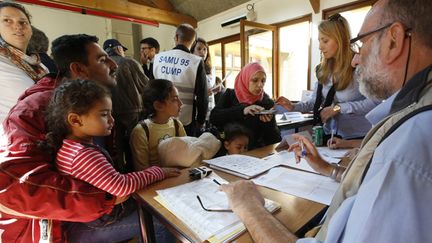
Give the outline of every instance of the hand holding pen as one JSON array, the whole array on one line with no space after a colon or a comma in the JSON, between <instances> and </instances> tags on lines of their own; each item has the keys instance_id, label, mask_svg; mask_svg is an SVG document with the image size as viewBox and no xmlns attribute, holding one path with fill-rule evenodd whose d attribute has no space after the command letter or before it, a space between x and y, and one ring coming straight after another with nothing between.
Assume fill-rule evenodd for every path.
<instances>
[{"instance_id":1,"label":"hand holding pen","mask_svg":"<svg viewBox=\"0 0 432 243\"><path fill-rule=\"evenodd\" d=\"M311 167L318 172L322 174L326 174L325 173L328 168L329 164L321 158L315 146L309 139L301 135L297 134L292 134L293 138L298 142L289 146L288 152L293 152L295 153L296 161L298 164L300 162L301 158L304 158Z\"/></svg>"}]
</instances>

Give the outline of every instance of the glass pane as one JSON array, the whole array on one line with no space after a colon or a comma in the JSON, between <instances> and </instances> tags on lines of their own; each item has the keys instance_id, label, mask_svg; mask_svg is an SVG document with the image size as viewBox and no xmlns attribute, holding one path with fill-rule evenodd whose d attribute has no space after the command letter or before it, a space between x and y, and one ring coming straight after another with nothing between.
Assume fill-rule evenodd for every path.
<instances>
[{"instance_id":1,"label":"glass pane","mask_svg":"<svg viewBox=\"0 0 432 243\"><path fill-rule=\"evenodd\" d=\"M226 43L224 47L225 47L225 74L226 76L222 79L226 78L225 83L226 87L229 88L234 88L234 83L235 79L241 68L240 46L240 41L236 41L234 42Z\"/></svg>"},{"instance_id":2,"label":"glass pane","mask_svg":"<svg viewBox=\"0 0 432 243\"><path fill-rule=\"evenodd\" d=\"M265 82L264 90L271 98L273 94L273 81L272 77L273 73L273 40L272 31L267 31L254 29L246 31L248 35L246 54L247 59L246 64L253 62L258 62L262 65L266 72L267 77ZM249 34L253 32L255 34Z\"/></svg>"},{"instance_id":3,"label":"glass pane","mask_svg":"<svg viewBox=\"0 0 432 243\"><path fill-rule=\"evenodd\" d=\"M213 69L214 67L216 72L216 76L222 79L222 59L221 44L219 43L212 45L209 46L209 53L211 58Z\"/></svg>"},{"instance_id":4,"label":"glass pane","mask_svg":"<svg viewBox=\"0 0 432 243\"><path fill-rule=\"evenodd\" d=\"M306 21L294 24L283 27L281 27L279 31L280 35L279 40L280 49L279 56L280 83L279 88L279 94L288 98L288 99L297 101L301 100L302 91L307 90L308 74L309 53L310 35L310 25L309 21Z\"/></svg>"},{"instance_id":5,"label":"glass pane","mask_svg":"<svg viewBox=\"0 0 432 243\"><path fill-rule=\"evenodd\" d=\"M368 11L370 10L371 6L366 6L364 7L355 9L339 13L346 18L350 26L351 34L352 37L357 36L357 34L358 34L365 17Z\"/></svg>"}]
</instances>

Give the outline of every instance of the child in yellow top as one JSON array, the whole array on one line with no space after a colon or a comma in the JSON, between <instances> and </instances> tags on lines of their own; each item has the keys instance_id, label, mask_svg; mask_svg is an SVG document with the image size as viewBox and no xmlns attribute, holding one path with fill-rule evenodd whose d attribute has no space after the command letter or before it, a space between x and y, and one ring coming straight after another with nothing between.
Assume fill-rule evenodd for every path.
<instances>
[{"instance_id":1,"label":"child in yellow top","mask_svg":"<svg viewBox=\"0 0 432 243\"><path fill-rule=\"evenodd\" d=\"M130 142L135 170L143 170L151 166L159 165L158 145L162 140L176 136L187 136L183 126L180 121L174 118L178 116L181 109L182 103L178 95L178 91L171 81L160 79L150 80L148 85L143 94L144 105L150 117L140 122L139 122L131 132Z\"/></svg>"}]
</instances>

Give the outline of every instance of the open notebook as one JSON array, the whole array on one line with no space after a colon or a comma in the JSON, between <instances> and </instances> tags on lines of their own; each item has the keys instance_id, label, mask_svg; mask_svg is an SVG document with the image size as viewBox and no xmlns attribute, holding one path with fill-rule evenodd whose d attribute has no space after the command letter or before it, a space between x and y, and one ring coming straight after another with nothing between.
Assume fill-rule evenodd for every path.
<instances>
[{"instance_id":1,"label":"open notebook","mask_svg":"<svg viewBox=\"0 0 432 243\"><path fill-rule=\"evenodd\" d=\"M260 159L255 157L244 155L239 155L239 154L223 156L208 160L202 161L210 166L209 167L228 173L247 179L253 178L269 170L274 167L281 166L285 166L310 172L317 173L307 162L303 157L298 164L296 161L294 153L285 150ZM325 147L320 147L318 150L324 160L330 163L338 163L342 160L340 158L349 150L331 150Z\"/></svg>"},{"instance_id":2,"label":"open notebook","mask_svg":"<svg viewBox=\"0 0 432 243\"><path fill-rule=\"evenodd\" d=\"M154 198L165 207L185 224L195 235L202 243L206 240L213 243L220 242L228 242L234 239L245 231L245 227L234 213L230 212L209 212L204 210L200 205L196 196L199 195L205 207L211 209L229 209L228 200L224 192L219 191L219 186L212 180L216 179L221 184L228 183L213 172L211 175L203 179L198 180L178 186L162 190L157 190L158 196ZM265 206L269 212L273 212L280 208L279 204L270 200L266 199Z\"/></svg>"}]
</instances>

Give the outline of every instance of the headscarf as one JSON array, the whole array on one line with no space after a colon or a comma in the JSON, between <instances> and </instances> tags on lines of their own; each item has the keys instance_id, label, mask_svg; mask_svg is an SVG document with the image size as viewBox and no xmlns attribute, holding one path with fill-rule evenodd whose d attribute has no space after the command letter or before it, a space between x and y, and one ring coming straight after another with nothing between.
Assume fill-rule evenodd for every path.
<instances>
[{"instance_id":1,"label":"headscarf","mask_svg":"<svg viewBox=\"0 0 432 243\"><path fill-rule=\"evenodd\" d=\"M48 73L48 69L40 62L39 56L35 55L29 56L17 48L10 45L0 37L0 55L5 57L9 59L12 63L22 70L32 79L36 82Z\"/></svg>"},{"instance_id":2,"label":"headscarf","mask_svg":"<svg viewBox=\"0 0 432 243\"><path fill-rule=\"evenodd\" d=\"M235 83L234 88L235 94L240 103L250 105L263 98L264 92L258 95L253 95L249 90L249 83L251 79L256 73L260 71L265 73L264 69L259 63L255 62L247 64L245 67L243 67L237 76L235 80Z\"/></svg>"}]
</instances>

